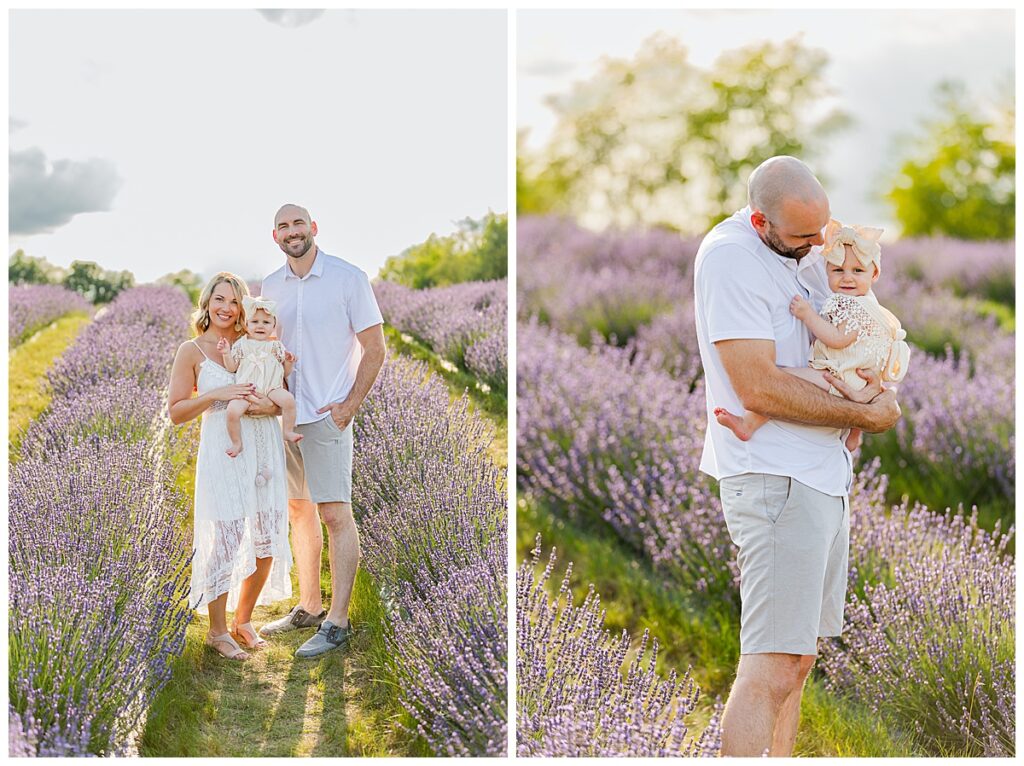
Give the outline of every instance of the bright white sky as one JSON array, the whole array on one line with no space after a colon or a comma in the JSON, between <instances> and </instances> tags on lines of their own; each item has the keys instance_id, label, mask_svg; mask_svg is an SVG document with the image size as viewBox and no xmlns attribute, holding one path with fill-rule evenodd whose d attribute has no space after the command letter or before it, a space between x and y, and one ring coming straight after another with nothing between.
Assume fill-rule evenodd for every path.
<instances>
[{"instance_id":1,"label":"bright white sky","mask_svg":"<svg viewBox=\"0 0 1024 766\"><path fill-rule=\"evenodd\" d=\"M914 135L921 119L933 116L933 89L942 79L957 78L966 84L969 96L992 103L1003 93L1013 93L1014 21L1013 11L882 10L747 10L611 11L519 11L517 23L518 127L529 128L528 147L542 147L554 125L554 113L542 102L548 94L565 92L574 81L587 79L598 71L600 57L632 58L643 41L659 30L680 39L689 51L691 63L708 69L723 51L770 39L781 41L802 32L804 45L826 50L831 60L824 78L837 91L833 105L840 105L857 122L829 140L825 160L814 168L825 174L833 215L845 221L885 227L890 236L897 232L888 207L880 200L886 172L898 165L897 135Z\"/></svg>"},{"instance_id":2,"label":"bright white sky","mask_svg":"<svg viewBox=\"0 0 1024 766\"><path fill-rule=\"evenodd\" d=\"M129 269L143 282L186 267L207 276L222 269L257 278L278 267L284 256L271 239L274 212L284 201L306 205L319 225L318 245L375 275L386 258L436 233L450 233L459 219L508 210L507 24L505 11L277 11L275 19L256 11L12 11L10 17L11 252L18 248L59 265L90 259L109 269Z\"/></svg>"}]
</instances>

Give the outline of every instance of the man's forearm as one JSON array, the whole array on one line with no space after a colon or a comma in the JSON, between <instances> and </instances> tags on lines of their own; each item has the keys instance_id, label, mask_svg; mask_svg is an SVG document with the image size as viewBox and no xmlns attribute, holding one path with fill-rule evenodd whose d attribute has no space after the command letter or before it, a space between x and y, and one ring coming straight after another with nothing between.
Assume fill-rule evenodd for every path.
<instances>
[{"instance_id":1,"label":"man's forearm","mask_svg":"<svg viewBox=\"0 0 1024 766\"><path fill-rule=\"evenodd\" d=\"M856 427L870 432L877 426L868 418L869 410L867 406L832 394L808 382L775 368L773 374L760 386L751 402L744 401L744 406L748 409L771 418L807 424L839 428Z\"/></svg>"},{"instance_id":2,"label":"man's forearm","mask_svg":"<svg viewBox=\"0 0 1024 766\"><path fill-rule=\"evenodd\" d=\"M348 403L358 408L367 396L375 381L383 364L386 354L385 347L365 349L358 367L355 380L351 389L345 400Z\"/></svg>"}]
</instances>

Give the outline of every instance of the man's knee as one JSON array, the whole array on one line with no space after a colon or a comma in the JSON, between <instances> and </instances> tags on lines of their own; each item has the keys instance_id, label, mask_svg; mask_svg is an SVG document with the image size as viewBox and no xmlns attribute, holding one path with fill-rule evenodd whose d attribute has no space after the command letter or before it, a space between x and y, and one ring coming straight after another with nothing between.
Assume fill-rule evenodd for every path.
<instances>
[{"instance_id":1,"label":"man's knee","mask_svg":"<svg viewBox=\"0 0 1024 766\"><path fill-rule=\"evenodd\" d=\"M774 654L743 655L737 676L745 678L761 687L771 698L775 704L781 705L792 692L800 690L814 660L813 656L774 653ZM810 664L806 663L809 658Z\"/></svg>"},{"instance_id":2,"label":"man's knee","mask_svg":"<svg viewBox=\"0 0 1024 766\"><path fill-rule=\"evenodd\" d=\"M350 529L355 527L351 503L332 502L330 503L320 503L318 507L322 521L330 533L343 533Z\"/></svg>"},{"instance_id":3,"label":"man's knee","mask_svg":"<svg viewBox=\"0 0 1024 766\"><path fill-rule=\"evenodd\" d=\"M316 518L317 506L308 500L296 499L290 499L288 503L290 523L293 525L300 524Z\"/></svg>"}]
</instances>

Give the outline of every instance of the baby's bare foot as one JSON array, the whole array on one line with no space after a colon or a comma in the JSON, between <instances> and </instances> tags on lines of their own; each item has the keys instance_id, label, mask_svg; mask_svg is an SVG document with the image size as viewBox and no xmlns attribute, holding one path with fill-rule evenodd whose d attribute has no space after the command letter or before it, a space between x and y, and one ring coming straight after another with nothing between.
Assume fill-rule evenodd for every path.
<instances>
[{"instance_id":1,"label":"baby's bare foot","mask_svg":"<svg viewBox=\"0 0 1024 766\"><path fill-rule=\"evenodd\" d=\"M284 432L284 441L291 443L296 444L304 438L303 435L296 432L286 431L288 432Z\"/></svg>"},{"instance_id":2,"label":"baby's bare foot","mask_svg":"<svg viewBox=\"0 0 1024 766\"><path fill-rule=\"evenodd\" d=\"M241 442L233 443L229 448L225 450L226 454L230 457L234 458L238 456L241 452L243 448Z\"/></svg>"},{"instance_id":3,"label":"baby's bare foot","mask_svg":"<svg viewBox=\"0 0 1024 766\"><path fill-rule=\"evenodd\" d=\"M749 440L751 436L745 425L743 419L729 412L724 408L719 407L714 409L714 413L718 423L730 429L740 440L745 441Z\"/></svg>"}]
</instances>

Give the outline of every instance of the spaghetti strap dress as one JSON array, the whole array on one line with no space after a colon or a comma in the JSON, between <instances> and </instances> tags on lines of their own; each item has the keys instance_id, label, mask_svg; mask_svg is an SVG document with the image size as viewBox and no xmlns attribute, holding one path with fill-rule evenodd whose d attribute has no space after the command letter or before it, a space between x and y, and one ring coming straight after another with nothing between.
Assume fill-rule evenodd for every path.
<instances>
[{"instance_id":1,"label":"spaghetti strap dress","mask_svg":"<svg viewBox=\"0 0 1024 766\"><path fill-rule=\"evenodd\" d=\"M291 553L289 543L285 454L280 425L276 417L241 417L244 451L233 459L224 452L230 445L227 429L226 402L217 402L203 413L195 476L194 511L194 548L189 603L197 611L206 615L209 602L227 593L227 612L236 610L241 582L255 572L257 558L271 557L273 561L271 572L256 604L267 605L291 596ZM199 395L235 382L235 376L204 353L196 386Z\"/></svg>"}]
</instances>

